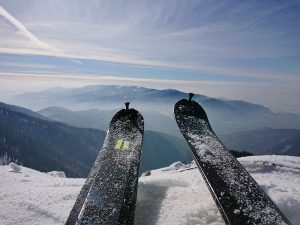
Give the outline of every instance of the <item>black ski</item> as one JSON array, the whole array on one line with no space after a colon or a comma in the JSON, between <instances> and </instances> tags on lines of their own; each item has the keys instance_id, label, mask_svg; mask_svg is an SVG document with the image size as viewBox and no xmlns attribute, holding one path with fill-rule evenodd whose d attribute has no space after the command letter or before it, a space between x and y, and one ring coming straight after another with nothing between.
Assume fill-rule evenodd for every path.
<instances>
[{"instance_id":1,"label":"black ski","mask_svg":"<svg viewBox=\"0 0 300 225\"><path fill-rule=\"evenodd\" d=\"M142 115L134 109L128 109L129 102L124 109L120 111L112 118L106 138L92 169L78 197L66 223L67 225L84 224L131 225L134 223L134 219L137 187L140 159L144 127L144 121Z\"/></svg>"},{"instance_id":2,"label":"black ski","mask_svg":"<svg viewBox=\"0 0 300 225\"><path fill-rule=\"evenodd\" d=\"M254 224L270 225L287 224L291 224L288 220L245 169L226 148L215 134L211 127L204 109L197 103L191 100L193 95L190 94L190 100L182 99L176 103L174 109L175 118L180 130L190 147L192 154L201 173L224 219L225 223L231 225Z\"/></svg>"}]
</instances>

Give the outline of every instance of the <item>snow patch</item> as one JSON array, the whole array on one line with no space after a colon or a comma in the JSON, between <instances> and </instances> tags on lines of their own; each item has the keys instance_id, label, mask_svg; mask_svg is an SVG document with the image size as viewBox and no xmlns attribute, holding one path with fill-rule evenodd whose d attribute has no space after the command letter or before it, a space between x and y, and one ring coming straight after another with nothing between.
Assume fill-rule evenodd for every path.
<instances>
[{"instance_id":1,"label":"snow patch","mask_svg":"<svg viewBox=\"0 0 300 225\"><path fill-rule=\"evenodd\" d=\"M212 161L215 157L215 156L210 147L203 143L202 138L203 138L201 134L200 136L190 133L187 133L187 137L188 135L191 139L189 141L192 145L196 147L197 155L201 157L207 161Z\"/></svg>"},{"instance_id":2,"label":"snow patch","mask_svg":"<svg viewBox=\"0 0 300 225\"><path fill-rule=\"evenodd\" d=\"M212 160L215 156L214 156L213 152L212 152L210 147L204 144L201 144L197 146L197 154L203 157L204 158L208 161Z\"/></svg>"},{"instance_id":3,"label":"snow patch","mask_svg":"<svg viewBox=\"0 0 300 225\"><path fill-rule=\"evenodd\" d=\"M9 166L12 170L12 171L17 173L21 172L22 168L22 167L15 163L11 162L9 165Z\"/></svg>"},{"instance_id":4,"label":"snow patch","mask_svg":"<svg viewBox=\"0 0 300 225\"><path fill-rule=\"evenodd\" d=\"M52 175L50 176L57 177L66 178L66 174L62 171L50 171L52 172L47 172L47 174Z\"/></svg>"},{"instance_id":5,"label":"snow patch","mask_svg":"<svg viewBox=\"0 0 300 225\"><path fill-rule=\"evenodd\" d=\"M186 165L179 161L177 162L175 162L169 166L163 169L163 171L167 171L174 170L182 169L186 168Z\"/></svg>"}]
</instances>

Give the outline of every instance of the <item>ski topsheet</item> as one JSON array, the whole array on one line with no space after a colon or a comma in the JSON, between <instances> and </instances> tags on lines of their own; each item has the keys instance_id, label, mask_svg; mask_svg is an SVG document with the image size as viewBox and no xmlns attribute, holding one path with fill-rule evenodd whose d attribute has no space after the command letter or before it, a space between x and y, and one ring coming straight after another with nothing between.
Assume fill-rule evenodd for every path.
<instances>
[{"instance_id":1,"label":"ski topsheet","mask_svg":"<svg viewBox=\"0 0 300 225\"><path fill-rule=\"evenodd\" d=\"M144 121L142 115L134 109L129 109L127 104L127 108L120 111L112 118L106 138L92 169L79 195L66 223L67 225L82 224L131 225L134 223L134 218L139 167L144 127Z\"/></svg>"},{"instance_id":2,"label":"ski topsheet","mask_svg":"<svg viewBox=\"0 0 300 225\"><path fill-rule=\"evenodd\" d=\"M174 109L175 118L180 130L190 147L192 154L201 173L223 217L226 224L234 225L251 224L273 225L284 224L291 224L267 195L263 191L256 182L245 169L226 148L218 138L211 127L204 109L197 103L191 100L192 94L189 100L183 99L176 103Z\"/></svg>"}]
</instances>

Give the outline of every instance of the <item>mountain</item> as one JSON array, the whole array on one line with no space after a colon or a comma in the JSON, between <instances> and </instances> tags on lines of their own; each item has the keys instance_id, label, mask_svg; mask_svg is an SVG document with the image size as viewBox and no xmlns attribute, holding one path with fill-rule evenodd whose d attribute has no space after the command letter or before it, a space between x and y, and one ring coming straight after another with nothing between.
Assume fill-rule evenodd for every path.
<instances>
[{"instance_id":1,"label":"mountain","mask_svg":"<svg viewBox=\"0 0 300 225\"><path fill-rule=\"evenodd\" d=\"M186 93L171 89L165 90L160 90L134 86L99 85L90 85L84 87L71 89L63 88L54 88L38 92L26 93L15 96L12 100L18 105L25 106L28 108L37 108L39 109L55 105L77 110L93 108L106 109L116 109L123 105L124 101L129 101L134 105L145 106L150 109L152 104L170 104L175 103L178 99L186 97ZM199 100L206 99L206 96L198 95L194 97Z\"/></svg>"},{"instance_id":2,"label":"mountain","mask_svg":"<svg viewBox=\"0 0 300 225\"><path fill-rule=\"evenodd\" d=\"M299 130L295 129L273 129L262 128L249 131L241 131L230 134L219 135L228 148L243 151L247 151L256 154L282 154L299 156L298 148L297 148L300 138L296 135ZM43 116L63 122L73 126L86 127L95 127L100 125L100 118L104 118L107 122L110 120L110 117L114 112L107 113L108 117L103 117L101 111L95 109L94 111L98 111L99 116L96 118L87 110L78 112L65 109L56 110L57 107L52 107L39 111ZM176 144L180 146L185 146L181 148L189 151L173 119L161 114L146 112L144 116L145 120L145 129L155 130L155 132L149 132L153 138L156 134L160 134L158 139L162 137L163 133L171 134L173 138L171 143L175 143L174 138L177 140ZM268 115L269 110L261 106L257 106L256 113L260 113L262 112ZM244 115L250 114L251 105L245 104L245 112L241 112L241 116ZM232 100L231 105L227 105L228 110L232 110L233 105L237 103ZM257 122L252 114L253 119L249 121L256 121L256 124L262 123L258 116ZM228 119L230 114L226 114L227 112L223 111L223 117ZM214 117L213 110L212 112L208 111L210 119ZM254 125L247 121L249 129ZM216 106L220 105L217 100L214 100ZM80 119L76 116L79 112L82 117ZM265 146L265 142L270 143L268 148ZM152 148L152 153L156 149L156 147ZM290 146L289 149L285 149L285 146ZM145 137L148 138L148 133L146 132ZM163 160L168 160L167 155ZM206 105L206 99L202 104ZM158 132L161 127L162 132ZM170 157L174 156L171 152ZM167 151L166 147L163 151ZM155 140L151 143L156 143ZM69 112L66 115L65 112ZM284 139L284 141L278 141ZM237 152L236 155L240 155ZM183 160L185 156L181 159Z\"/></svg>"},{"instance_id":3,"label":"mountain","mask_svg":"<svg viewBox=\"0 0 300 225\"><path fill-rule=\"evenodd\" d=\"M103 130L107 130L111 117L115 114L117 110L108 110L90 109L74 111L65 108L63 107L53 106L37 111L37 113L51 120L64 123L73 126L87 128L93 128ZM180 136L179 131L175 122L172 118L160 113L152 111L153 112L145 111L143 115L145 122L145 130L150 130L168 134L179 137Z\"/></svg>"},{"instance_id":4,"label":"mountain","mask_svg":"<svg viewBox=\"0 0 300 225\"><path fill-rule=\"evenodd\" d=\"M101 145L105 137L105 132L99 130L78 128L69 126L64 124L41 119L40 115L28 110L22 109L7 105L1 103L0 110L0 156L7 152L10 157L20 160L26 166L42 171L57 170L63 170L68 176L75 177L83 177L87 175Z\"/></svg>"},{"instance_id":5,"label":"mountain","mask_svg":"<svg viewBox=\"0 0 300 225\"><path fill-rule=\"evenodd\" d=\"M170 118L160 114L155 115L156 119L151 121L152 116L150 112L146 112L143 116L145 121L145 131L143 145L143 153L141 159L141 171L159 168L170 164L176 161L190 162L192 159L189 152L189 148L185 141L179 133L177 126ZM97 109L93 109L78 111L72 111L62 107L50 107L37 112L50 119L64 123L72 126L88 128L92 128L104 130L108 130L108 124L116 110L107 110L101 111ZM173 134L178 135L175 136L163 133L165 129L159 130L162 132L153 131L152 128L158 127L154 125L159 125L167 124L167 127L173 126Z\"/></svg>"},{"instance_id":6,"label":"mountain","mask_svg":"<svg viewBox=\"0 0 300 225\"><path fill-rule=\"evenodd\" d=\"M30 116L37 118L43 119L47 119L47 117L45 117L40 114L34 112L28 109L14 105L4 104L6 103L0 102L0 108L5 108L10 110L11 111L19 112L27 115Z\"/></svg>"},{"instance_id":7,"label":"mountain","mask_svg":"<svg viewBox=\"0 0 300 225\"><path fill-rule=\"evenodd\" d=\"M300 156L300 129L281 129L263 128L254 130L225 135L221 138L224 142L229 148L243 150L251 152L255 154L263 155L266 154L272 154L283 155L281 154L296 156Z\"/></svg>"},{"instance_id":8,"label":"mountain","mask_svg":"<svg viewBox=\"0 0 300 225\"><path fill-rule=\"evenodd\" d=\"M188 162L192 162L192 157L189 151L189 148L186 142L182 139L178 138L165 134L157 132L150 131L146 131L144 135L143 147L142 151L141 160L141 171L143 171L160 168L170 164L177 161Z\"/></svg>"},{"instance_id":9,"label":"mountain","mask_svg":"<svg viewBox=\"0 0 300 225\"><path fill-rule=\"evenodd\" d=\"M113 110L105 110L91 109L76 111L72 111L63 107L53 106L37 111L37 113L53 121L55 121L65 123L72 126L86 128L91 128L103 130L107 130L108 128L109 122L112 116L117 111Z\"/></svg>"},{"instance_id":10,"label":"mountain","mask_svg":"<svg viewBox=\"0 0 300 225\"><path fill-rule=\"evenodd\" d=\"M132 106L141 112L147 120L144 121L150 121L149 126L150 130L161 131L178 137L178 132L174 132L175 125L173 118L173 108L175 103L180 99L188 97L188 94L180 91L171 89L163 90L151 89L142 87L132 86L94 85L77 88L56 88L34 93L26 93L13 97L12 102L25 107L33 109L41 109L56 106L67 108L74 111L81 111L93 109L99 109L103 115L106 112L119 110L123 105L125 101L130 101ZM280 129L300 129L300 116L288 113L276 113L263 106L243 101L238 101L212 98L202 95L196 94L193 99L203 105L207 113L212 126L217 134L228 134L243 131L247 131L264 127L268 127ZM106 116L104 124L108 124L109 119ZM156 124L155 121L161 121Z\"/></svg>"},{"instance_id":11,"label":"mountain","mask_svg":"<svg viewBox=\"0 0 300 225\"><path fill-rule=\"evenodd\" d=\"M0 107L0 156L7 152L9 156L20 161L26 166L42 171L59 170L66 172L67 176L76 177L86 177L103 143L106 132L95 129L74 127L47 119L41 119L41 115L29 110L2 103ZM170 164L175 161L181 161L190 162L192 159L189 153L187 144L181 139L164 133L151 131L145 131L141 161L141 172L152 169L156 169ZM76 118L77 113L61 108L54 108L58 111L66 112L64 120L75 121L69 118ZM80 116L77 121L80 126ZM114 113L110 113L111 118ZM44 110L45 116L47 111ZM95 124L97 122L92 120Z\"/></svg>"}]
</instances>

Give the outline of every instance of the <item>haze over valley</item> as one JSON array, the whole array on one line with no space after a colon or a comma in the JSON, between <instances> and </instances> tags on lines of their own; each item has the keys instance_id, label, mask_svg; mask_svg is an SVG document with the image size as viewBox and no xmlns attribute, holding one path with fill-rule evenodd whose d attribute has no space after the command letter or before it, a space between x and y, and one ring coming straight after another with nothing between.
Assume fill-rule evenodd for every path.
<instances>
[{"instance_id":1,"label":"haze over valley","mask_svg":"<svg viewBox=\"0 0 300 225\"><path fill-rule=\"evenodd\" d=\"M65 171L68 177L86 177L103 143L106 131L113 114L124 107L124 101L131 101L131 106L139 110L145 118L145 133L141 163L141 172L166 166L176 161L188 162L192 160L188 147L178 129L173 116L173 104L181 98L187 98L189 94L174 90L161 90L132 86L93 85L74 89L56 88L38 92L25 93L14 97L11 101L23 107L0 103L1 126L0 141L0 156L6 154L30 167L43 171L60 170ZM299 148L300 144L300 118L297 114L283 113L276 113L263 106L247 102L212 98L202 95L195 95L193 99L203 106L214 129L229 149L256 154L278 154L300 156ZM35 111L29 109L43 108Z\"/></svg>"}]
</instances>

